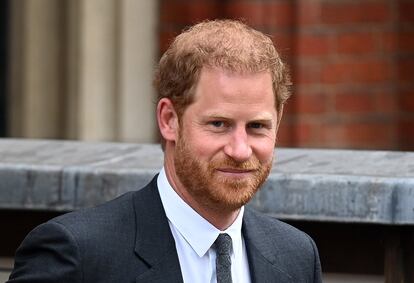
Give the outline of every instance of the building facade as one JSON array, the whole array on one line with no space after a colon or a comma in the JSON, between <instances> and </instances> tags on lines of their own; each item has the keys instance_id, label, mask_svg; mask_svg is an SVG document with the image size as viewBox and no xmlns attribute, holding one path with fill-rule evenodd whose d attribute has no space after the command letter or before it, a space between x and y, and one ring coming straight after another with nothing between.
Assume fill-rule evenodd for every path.
<instances>
[{"instance_id":1,"label":"building facade","mask_svg":"<svg viewBox=\"0 0 414 283\"><path fill-rule=\"evenodd\" d=\"M160 0L156 1L136 0L63 0L15 0L4 2L8 12L1 26L8 37L4 42L7 60L4 71L6 77L0 102L3 114L0 118L4 136L15 137L140 142L157 142L152 77L157 60L177 33L192 24L206 19L223 18L240 19L271 36L282 56L290 65L293 81L293 95L286 108L279 141L281 146L407 150L414 150L414 7L414 2L409 0L293 0L228 0Z\"/></svg>"}]
</instances>

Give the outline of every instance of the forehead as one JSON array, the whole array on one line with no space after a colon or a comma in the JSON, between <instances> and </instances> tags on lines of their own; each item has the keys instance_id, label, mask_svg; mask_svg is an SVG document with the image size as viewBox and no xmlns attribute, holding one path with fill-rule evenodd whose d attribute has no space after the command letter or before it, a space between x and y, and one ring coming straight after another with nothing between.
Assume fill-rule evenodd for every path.
<instances>
[{"instance_id":1,"label":"forehead","mask_svg":"<svg viewBox=\"0 0 414 283\"><path fill-rule=\"evenodd\" d=\"M203 67L201 71L199 79L195 88L195 100L201 99L219 99L223 100L236 98L241 102L245 100L258 99L267 99L269 98L274 99L272 80L271 75L269 71L257 72L256 73L248 72L239 73L216 67Z\"/></svg>"},{"instance_id":2,"label":"forehead","mask_svg":"<svg viewBox=\"0 0 414 283\"><path fill-rule=\"evenodd\" d=\"M258 115L263 112L269 112L273 113L275 110L275 100L270 72L248 73L237 73L218 68L203 68L196 86L194 100L190 108L196 108L199 113L217 113L219 112L223 114L236 112L244 114L250 113L254 113Z\"/></svg>"}]
</instances>

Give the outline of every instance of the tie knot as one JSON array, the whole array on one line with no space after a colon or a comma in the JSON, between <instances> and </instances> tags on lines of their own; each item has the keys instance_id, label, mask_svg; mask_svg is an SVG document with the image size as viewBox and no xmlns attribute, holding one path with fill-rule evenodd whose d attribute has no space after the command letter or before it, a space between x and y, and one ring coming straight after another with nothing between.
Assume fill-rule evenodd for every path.
<instances>
[{"instance_id":1,"label":"tie knot","mask_svg":"<svg viewBox=\"0 0 414 283\"><path fill-rule=\"evenodd\" d=\"M214 246L217 254L220 255L230 255L232 247L232 241L231 237L227 234L225 233L221 233L217 238L214 243Z\"/></svg>"}]
</instances>

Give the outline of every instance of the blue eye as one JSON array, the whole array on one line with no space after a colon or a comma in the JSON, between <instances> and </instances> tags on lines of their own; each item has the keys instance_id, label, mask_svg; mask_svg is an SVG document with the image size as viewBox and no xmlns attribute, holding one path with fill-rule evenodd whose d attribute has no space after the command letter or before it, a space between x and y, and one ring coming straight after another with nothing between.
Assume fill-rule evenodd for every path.
<instances>
[{"instance_id":1,"label":"blue eye","mask_svg":"<svg viewBox=\"0 0 414 283\"><path fill-rule=\"evenodd\" d=\"M224 122L222 121L214 121L210 122L211 125L215 127L220 127L224 126Z\"/></svg>"},{"instance_id":2,"label":"blue eye","mask_svg":"<svg viewBox=\"0 0 414 283\"><path fill-rule=\"evenodd\" d=\"M260 129L264 127L264 125L260 123L250 123L249 127L255 129Z\"/></svg>"}]
</instances>

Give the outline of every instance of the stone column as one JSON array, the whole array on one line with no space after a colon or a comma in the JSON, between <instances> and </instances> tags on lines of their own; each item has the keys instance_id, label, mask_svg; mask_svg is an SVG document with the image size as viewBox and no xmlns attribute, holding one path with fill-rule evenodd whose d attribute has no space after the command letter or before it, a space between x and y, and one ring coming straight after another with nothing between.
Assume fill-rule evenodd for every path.
<instances>
[{"instance_id":1,"label":"stone column","mask_svg":"<svg viewBox=\"0 0 414 283\"><path fill-rule=\"evenodd\" d=\"M68 2L69 20L69 72L70 90L69 132L71 136L84 140L113 140L133 142L155 142L155 117L154 113L152 79L156 53L156 13L157 1L135 0L77 0Z\"/></svg>"},{"instance_id":2,"label":"stone column","mask_svg":"<svg viewBox=\"0 0 414 283\"><path fill-rule=\"evenodd\" d=\"M157 41L157 26L158 22L157 11L157 1L139 0L121 0L120 3L120 37L119 41L120 45L119 56L119 86L118 90L119 96L119 126L118 139L122 141L128 141L146 142L155 141L156 135L155 96L152 86L153 73L158 50Z\"/></svg>"},{"instance_id":3,"label":"stone column","mask_svg":"<svg viewBox=\"0 0 414 283\"><path fill-rule=\"evenodd\" d=\"M63 19L59 5L59 1L52 0L30 1L18 0L10 2L11 6L10 54L9 71L9 121L10 135L18 137L47 138L57 138L61 137L62 122L60 114L61 110L62 79L60 69L59 59L61 55L61 28Z\"/></svg>"},{"instance_id":4,"label":"stone column","mask_svg":"<svg viewBox=\"0 0 414 283\"><path fill-rule=\"evenodd\" d=\"M69 54L69 66L68 79L70 83L69 90L70 108L68 113L71 123L71 134L73 138L85 140L116 140L116 108L117 60L116 56L117 38L116 33L117 13L116 0L73 0L68 2Z\"/></svg>"},{"instance_id":5,"label":"stone column","mask_svg":"<svg viewBox=\"0 0 414 283\"><path fill-rule=\"evenodd\" d=\"M11 2L11 28L10 97L10 136L45 138L65 138L87 140L101 140L139 142L154 142L156 137L154 108L153 101L152 78L157 47L156 41L157 1L135 0L68 0L64 1L46 0L18 0Z\"/></svg>"}]
</instances>

